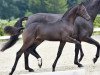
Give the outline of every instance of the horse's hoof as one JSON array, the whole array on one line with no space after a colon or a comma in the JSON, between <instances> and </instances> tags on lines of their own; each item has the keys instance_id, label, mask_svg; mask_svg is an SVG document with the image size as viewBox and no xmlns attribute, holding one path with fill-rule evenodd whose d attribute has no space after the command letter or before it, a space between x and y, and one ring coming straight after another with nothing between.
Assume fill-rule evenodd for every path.
<instances>
[{"instance_id":1,"label":"horse's hoof","mask_svg":"<svg viewBox=\"0 0 100 75\"><path fill-rule=\"evenodd\" d=\"M93 60L94 65L96 63L97 59L95 57Z\"/></svg>"},{"instance_id":2,"label":"horse's hoof","mask_svg":"<svg viewBox=\"0 0 100 75\"><path fill-rule=\"evenodd\" d=\"M34 72L34 70L30 68L24 68L30 72Z\"/></svg>"},{"instance_id":3,"label":"horse's hoof","mask_svg":"<svg viewBox=\"0 0 100 75\"><path fill-rule=\"evenodd\" d=\"M80 57L79 61L80 63L82 59Z\"/></svg>"},{"instance_id":4,"label":"horse's hoof","mask_svg":"<svg viewBox=\"0 0 100 75\"><path fill-rule=\"evenodd\" d=\"M39 63L38 65L40 69L42 67L42 63L41 66Z\"/></svg>"},{"instance_id":5,"label":"horse's hoof","mask_svg":"<svg viewBox=\"0 0 100 75\"><path fill-rule=\"evenodd\" d=\"M34 72L34 70L33 69L29 69L29 72Z\"/></svg>"},{"instance_id":6,"label":"horse's hoof","mask_svg":"<svg viewBox=\"0 0 100 75\"><path fill-rule=\"evenodd\" d=\"M40 57L38 60L38 65L40 69L42 66L42 59Z\"/></svg>"},{"instance_id":7,"label":"horse's hoof","mask_svg":"<svg viewBox=\"0 0 100 75\"><path fill-rule=\"evenodd\" d=\"M12 75L12 73L9 73L9 75Z\"/></svg>"},{"instance_id":8,"label":"horse's hoof","mask_svg":"<svg viewBox=\"0 0 100 75\"><path fill-rule=\"evenodd\" d=\"M1 49L0 51L3 52L5 51Z\"/></svg>"},{"instance_id":9,"label":"horse's hoof","mask_svg":"<svg viewBox=\"0 0 100 75\"><path fill-rule=\"evenodd\" d=\"M52 72L55 72L55 69L52 69Z\"/></svg>"},{"instance_id":10,"label":"horse's hoof","mask_svg":"<svg viewBox=\"0 0 100 75\"><path fill-rule=\"evenodd\" d=\"M80 68L84 66L81 64L78 65L79 69Z\"/></svg>"}]
</instances>

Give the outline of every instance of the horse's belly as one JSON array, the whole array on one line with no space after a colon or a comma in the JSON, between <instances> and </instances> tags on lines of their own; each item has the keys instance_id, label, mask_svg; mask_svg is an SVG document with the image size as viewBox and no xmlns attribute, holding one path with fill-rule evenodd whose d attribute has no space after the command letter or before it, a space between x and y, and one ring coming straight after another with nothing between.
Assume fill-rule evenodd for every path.
<instances>
[{"instance_id":1,"label":"horse's belly","mask_svg":"<svg viewBox=\"0 0 100 75\"><path fill-rule=\"evenodd\" d=\"M57 34L53 34L49 35L49 34L45 36L44 39L50 41L60 41L61 40L60 37L62 37Z\"/></svg>"}]
</instances>

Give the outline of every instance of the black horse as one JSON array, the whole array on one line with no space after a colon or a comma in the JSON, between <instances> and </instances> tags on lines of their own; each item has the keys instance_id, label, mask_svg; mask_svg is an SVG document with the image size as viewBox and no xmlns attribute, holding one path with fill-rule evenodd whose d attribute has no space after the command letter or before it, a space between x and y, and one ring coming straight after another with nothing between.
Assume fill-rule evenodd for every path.
<instances>
[{"instance_id":1,"label":"black horse","mask_svg":"<svg viewBox=\"0 0 100 75\"><path fill-rule=\"evenodd\" d=\"M77 39L77 40L81 42L82 41L84 41L91 44L95 45L97 48L96 56L93 60L94 64L96 62L99 56L100 44L98 42L91 38L91 36L93 32L93 23L95 19L95 18L97 15L100 9L100 0L90 0L90 2L86 2L84 3L88 12L91 17L91 21L86 21L84 18L78 17L75 22L75 25L77 25L77 32L79 33L76 35L80 37ZM61 15L63 14L53 14L43 13L39 13L34 15L33 15L29 17L24 17L18 20L18 22L16 22L15 27L19 28L24 26L22 26L22 22L23 20L27 20L27 25L26 27L32 23L37 21L38 19L38 21L42 19L45 19L46 22L51 22L56 21L63 16ZM10 37L10 39L4 46L1 50L3 51L14 45L18 39L19 33L18 35L14 35ZM28 67L29 67L28 64L28 58L29 54L25 54L25 68ZM81 53L81 57L80 57L79 61L81 61L84 55L82 51L82 49L80 49ZM63 50L63 48L65 44L64 45L60 44L59 48L60 46ZM75 45L75 52L78 48L79 49L77 45ZM77 53L78 55L78 52Z\"/></svg>"},{"instance_id":2,"label":"black horse","mask_svg":"<svg viewBox=\"0 0 100 75\"><path fill-rule=\"evenodd\" d=\"M84 19L80 17L77 18L75 22L75 23L78 27L78 33L79 31L78 35L83 36L79 38L87 39L89 40L79 40L81 41L79 42L84 41L88 43L93 44L97 46L97 51L96 56L93 61L94 61L94 64L96 62L99 56L99 54L100 44L96 41L94 39L90 38L92 33L93 33L93 23L95 19L96 15L97 17L98 12L100 9L100 0L90 0L90 2L86 2L85 5L88 12L91 17L91 21L87 21ZM27 24L27 25L36 21L40 19L45 19L47 22L56 21L63 16L61 15L63 14L50 14L44 13L46 14L42 13L39 13L41 14L36 14L31 16L27 18L27 17L22 18L18 20L18 21L15 25L15 27L20 28L18 27L22 27L22 22L23 20L27 20L28 18ZM11 36L10 39L1 50L3 51L10 47L14 45L18 39L18 36L20 35L13 35L15 36ZM27 53L25 53L25 69L29 68L28 63L28 58L29 54ZM81 54L81 58L78 60L81 61L84 54L83 53L82 51ZM60 46L63 50L64 45L62 44L60 44L59 48ZM75 45L75 50L78 49L79 49L77 45ZM29 71L32 71L31 67ZM84 31L84 35L83 33Z\"/></svg>"},{"instance_id":3,"label":"black horse","mask_svg":"<svg viewBox=\"0 0 100 75\"><path fill-rule=\"evenodd\" d=\"M84 41L91 44L95 45L97 47L97 51L96 56L93 60L94 64L96 62L99 56L100 44L98 42L91 38L91 36L93 32L93 23L95 19L95 16L96 18L98 11L99 13L100 7L100 0L90 0L89 5L88 3L84 3L88 12L91 17L91 21L87 21L83 18L82 17L78 17L75 22L75 25L77 25L77 30L78 28L77 32L79 33L76 35L80 37L76 40L80 41L81 44L81 41ZM29 17L28 18L27 25L26 23L27 26L34 22L38 21L42 19L45 19L46 22L51 22L56 21L63 16L60 14L53 14L43 13L39 13L34 15L33 15ZM84 55L83 51L81 50L83 49L80 49L81 53L81 57L80 57L79 61L81 61ZM77 45L75 45L75 50L78 49L79 49ZM60 45L63 47L64 47L64 45Z\"/></svg>"},{"instance_id":4,"label":"black horse","mask_svg":"<svg viewBox=\"0 0 100 75\"><path fill-rule=\"evenodd\" d=\"M69 10L71 11L66 12L60 19L54 22L51 22L49 23L42 19L30 24L29 26L25 28L25 31L24 29L22 36L23 34L23 44L21 48L17 53L15 62L10 74L11 75L12 75L17 65L18 61L22 54L23 53L27 53L29 50L29 52L31 51L31 54L38 58L40 58L40 57L36 52L36 50L35 50L37 46L43 42L44 40L55 41L61 41L59 42L63 45L66 43L64 42L69 42L77 44L80 49L81 47L81 46L80 42L72 38L78 38L77 33L77 28L74 24L74 22L77 16L80 16L87 20L90 20L90 17L87 12L85 7L81 4L80 4L76 6L71 9ZM56 55L58 56L57 57L53 65L53 71L55 71L56 64L60 56L62 52L62 48L60 46L59 48L59 52L57 53L61 53ZM75 59L75 64L76 62L78 66L83 66L77 61L79 60ZM33 49L33 52L32 50L29 49ZM27 69L30 70L30 68Z\"/></svg>"}]
</instances>

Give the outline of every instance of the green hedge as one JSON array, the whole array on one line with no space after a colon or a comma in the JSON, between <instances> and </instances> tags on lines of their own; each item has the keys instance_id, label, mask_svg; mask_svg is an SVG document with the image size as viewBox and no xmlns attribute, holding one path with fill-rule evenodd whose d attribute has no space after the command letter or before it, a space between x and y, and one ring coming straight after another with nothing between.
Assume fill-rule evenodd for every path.
<instances>
[{"instance_id":1,"label":"green hedge","mask_svg":"<svg viewBox=\"0 0 100 75\"><path fill-rule=\"evenodd\" d=\"M95 20L94 23L95 27L100 27L100 15L98 15Z\"/></svg>"},{"instance_id":2,"label":"green hedge","mask_svg":"<svg viewBox=\"0 0 100 75\"><path fill-rule=\"evenodd\" d=\"M3 30L5 26L14 26L14 25L18 19L16 19L11 21L5 20L0 20L0 36L2 36L6 35ZM25 25L25 21L24 20L23 25Z\"/></svg>"},{"instance_id":3,"label":"green hedge","mask_svg":"<svg viewBox=\"0 0 100 75\"><path fill-rule=\"evenodd\" d=\"M1 36L5 35L3 30L5 26L13 26L15 24L16 20L10 21L4 20L0 20L0 36Z\"/></svg>"},{"instance_id":4,"label":"green hedge","mask_svg":"<svg viewBox=\"0 0 100 75\"><path fill-rule=\"evenodd\" d=\"M0 36L1 36L5 35L3 29L5 26L14 26L15 22L19 19L17 19L10 21L4 20L0 20ZM94 23L95 28L96 27L100 27L100 15L98 15L95 20ZM24 23L25 25L25 22Z\"/></svg>"}]
</instances>

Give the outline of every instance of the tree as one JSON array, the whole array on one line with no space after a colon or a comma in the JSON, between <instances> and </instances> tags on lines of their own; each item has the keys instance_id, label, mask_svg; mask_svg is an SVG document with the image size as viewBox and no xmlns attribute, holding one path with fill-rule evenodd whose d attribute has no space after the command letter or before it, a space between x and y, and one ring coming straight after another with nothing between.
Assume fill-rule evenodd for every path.
<instances>
[{"instance_id":1,"label":"tree","mask_svg":"<svg viewBox=\"0 0 100 75\"><path fill-rule=\"evenodd\" d=\"M70 8L74 6L78 3L78 0L67 0L68 6L68 8Z\"/></svg>"},{"instance_id":2,"label":"tree","mask_svg":"<svg viewBox=\"0 0 100 75\"><path fill-rule=\"evenodd\" d=\"M51 13L63 13L67 10L66 1L67 0L46 0L45 2L47 11Z\"/></svg>"},{"instance_id":3,"label":"tree","mask_svg":"<svg viewBox=\"0 0 100 75\"><path fill-rule=\"evenodd\" d=\"M22 17L26 15L28 15L34 13L44 12L45 14L45 12L52 13L64 13L67 9L67 5L66 0L0 0L0 18L5 19L9 19L9 21L12 17L15 18Z\"/></svg>"},{"instance_id":4,"label":"tree","mask_svg":"<svg viewBox=\"0 0 100 75\"><path fill-rule=\"evenodd\" d=\"M19 12L19 17L23 17L25 15L25 11L26 13L28 9L28 0L15 0L14 3L14 5L18 8Z\"/></svg>"},{"instance_id":5,"label":"tree","mask_svg":"<svg viewBox=\"0 0 100 75\"><path fill-rule=\"evenodd\" d=\"M0 18L5 19L9 19L17 14L17 16L19 12L17 7L14 5L12 0L0 0Z\"/></svg>"}]
</instances>

